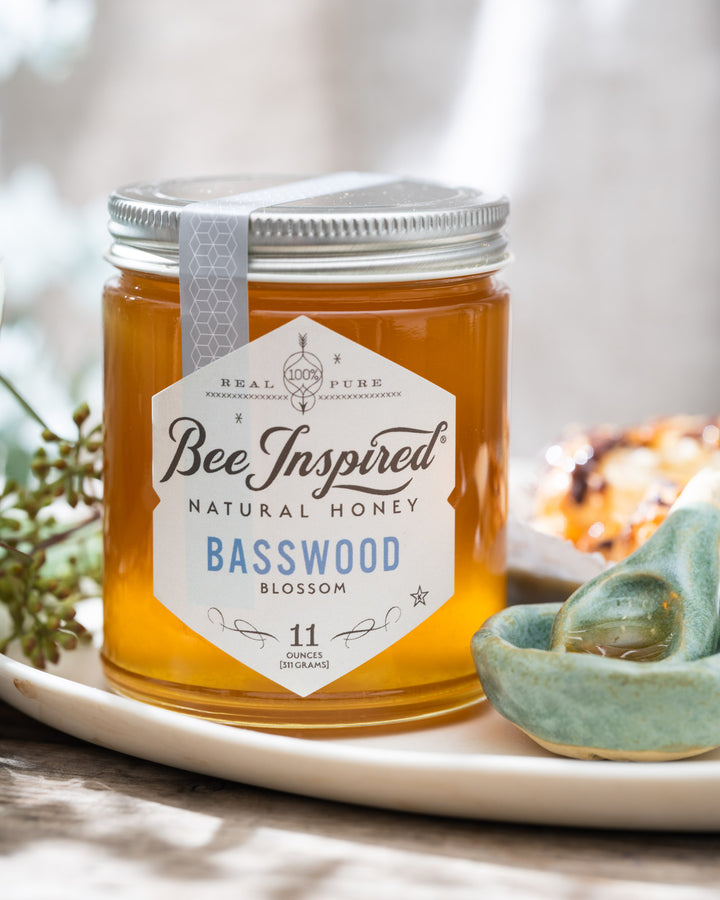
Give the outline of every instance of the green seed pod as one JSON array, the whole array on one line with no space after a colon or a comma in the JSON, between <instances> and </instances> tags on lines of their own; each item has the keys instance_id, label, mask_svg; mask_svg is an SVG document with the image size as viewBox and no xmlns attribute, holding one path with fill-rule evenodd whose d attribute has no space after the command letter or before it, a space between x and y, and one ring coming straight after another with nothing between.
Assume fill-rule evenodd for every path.
<instances>
[{"instance_id":1,"label":"green seed pod","mask_svg":"<svg viewBox=\"0 0 720 900\"><path fill-rule=\"evenodd\" d=\"M82 425L88 418L90 414L90 410L87 403L82 403L76 410L73 415L73 420L78 427Z\"/></svg>"},{"instance_id":2,"label":"green seed pod","mask_svg":"<svg viewBox=\"0 0 720 900\"><path fill-rule=\"evenodd\" d=\"M55 664L59 661L60 657L60 653L57 644L54 642L49 642L48 647L47 658L49 662Z\"/></svg>"},{"instance_id":3,"label":"green seed pod","mask_svg":"<svg viewBox=\"0 0 720 900\"><path fill-rule=\"evenodd\" d=\"M50 464L45 461L41 460L35 460L31 465L31 469L34 474L39 477L44 478L49 473L50 469Z\"/></svg>"},{"instance_id":4,"label":"green seed pod","mask_svg":"<svg viewBox=\"0 0 720 900\"><path fill-rule=\"evenodd\" d=\"M75 635L65 632L60 632L57 636L57 642L64 650L73 650L77 647L78 641L77 637Z\"/></svg>"}]
</instances>

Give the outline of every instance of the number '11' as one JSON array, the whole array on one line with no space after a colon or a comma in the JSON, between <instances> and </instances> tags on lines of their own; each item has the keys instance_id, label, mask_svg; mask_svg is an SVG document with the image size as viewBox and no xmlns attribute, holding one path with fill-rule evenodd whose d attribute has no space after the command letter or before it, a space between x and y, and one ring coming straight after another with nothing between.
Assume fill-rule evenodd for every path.
<instances>
[{"instance_id":1,"label":"number '11'","mask_svg":"<svg viewBox=\"0 0 720 900\"><path fill-rule=\"evenodd\" d=\"M294 647L305 646L319 646L315 641L315 623L305 628L309 635L309 639L304 645L300 640L300 625L297 624L292 626L290 630L294 635L294 642L290 645Z\"/></svg>"}]
</instances>

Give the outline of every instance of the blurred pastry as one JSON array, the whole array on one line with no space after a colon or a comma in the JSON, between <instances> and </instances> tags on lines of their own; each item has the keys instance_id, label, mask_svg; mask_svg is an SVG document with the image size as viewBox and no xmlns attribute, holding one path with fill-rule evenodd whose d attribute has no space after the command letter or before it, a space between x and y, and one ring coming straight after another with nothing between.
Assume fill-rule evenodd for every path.
<instances>
[{"instance_id":1,"label":"blurred pastry","mask_svg":"<svg viewBox=\"0 0 720 900\"><path fill-rule=\"evenodd\" d=\"M565 438L547 449L544 466L538 480L534 499L533 526L544 533L571 541L577 549L585 553L599 552L609 562L623 559L645 542L666 517L670 508L692 476L708 465L720 465L720 417L674 416L654 420L642 425L625 428L603 426L588 430L579 428L569 431Z\"/></svg>"}]
</instances>

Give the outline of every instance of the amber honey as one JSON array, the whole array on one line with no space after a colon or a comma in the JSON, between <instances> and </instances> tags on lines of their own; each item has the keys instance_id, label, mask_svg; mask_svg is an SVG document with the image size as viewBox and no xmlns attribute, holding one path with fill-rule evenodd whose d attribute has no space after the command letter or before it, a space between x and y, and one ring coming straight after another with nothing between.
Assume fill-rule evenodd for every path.
<instances>
[{"instance_id":1,"label":"amber honey","mask_svg":"<svg viewBox=\"0 0 720 900\"><path fill-rule=\"evenodd\" d=\"M470 652L470 639L479 626L505 603L504 546L507 432L506 399L508 292L494 271L419 279L330 282L254 280L251 275L248 290L249 339L253 341L302 315L451 393L456 401L455 486L449 499L455 515L454 590L452 596L413 630L349 672L307 696L299 696L229 655L192 629L155 598L153 584L153 511L159 501L152 483L152 397L183 377L179 283L177 279L124 268L106 287L104 302L105 360L105 638L102 656L106 674L113 688L136 699L228 723L269 728L321 728L398 722L436 715L468 706L482 697Z\"/></svg>"}]
</instances>

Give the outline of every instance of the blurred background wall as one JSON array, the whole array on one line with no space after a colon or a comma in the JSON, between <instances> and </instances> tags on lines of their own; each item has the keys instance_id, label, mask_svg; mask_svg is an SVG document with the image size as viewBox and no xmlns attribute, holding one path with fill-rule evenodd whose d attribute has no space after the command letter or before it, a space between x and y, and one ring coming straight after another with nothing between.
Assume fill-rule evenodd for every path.
<instances>
[{"instance_id":1,"label":"blurred background wall","mask_svg":"<svg viewBox=\"0 0 720 900\"><path fill-rule=\"evenodd\" d=\"M207 0L189 5L167 0L0 0L0 252L5 258L7 293L0 366L50 419L65 415L76 397L99 401L100 291L109 269L103 261L106 195L119 184L146 178L234 171L312 173L338 169L387 171L503 189L512 199L511 234L516 261L506 273L514 292L512 352L512 450L517 456L535 453L569 422L629 421L672 412L720 412L720 252L720 5L714 0L263 0ZM23 438L16 411L4 401L0 407L0 431Z\"/></svg>"}]
</instances>

